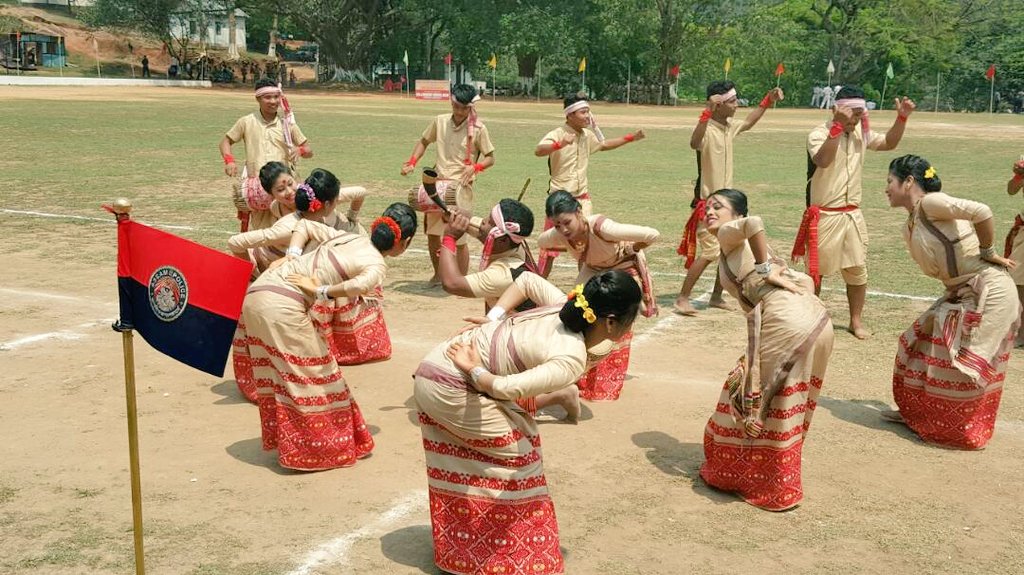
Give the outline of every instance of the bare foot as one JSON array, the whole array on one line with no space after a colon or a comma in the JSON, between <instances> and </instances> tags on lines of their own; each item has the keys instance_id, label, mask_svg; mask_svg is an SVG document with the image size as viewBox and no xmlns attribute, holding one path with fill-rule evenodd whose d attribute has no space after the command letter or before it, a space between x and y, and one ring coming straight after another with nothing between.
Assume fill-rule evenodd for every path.
<instances>
[{"instance_id":1,"label":"bare foot","mask_svg":"<svg viewBox=\"0 0 1024 575\"><path fill-rule=\"evenodd\" d=\"M575 385L571 385L564 390L564 395L560 400L560 405L567 411L566 421L574 425L578 423L581 411L579 395L579 388Z\"/></svg>"},{"instance_id":2,"label":"bare foot","mask_svg":"<svg viewBox=\"0 0 1024 575\"><path fill-rule=\"evenodd\" d=\"M436 286L441 285L442 282L438 275L434 275L428 281L428 285L432 287Z\"/></svg>"},{"instance_id":3,"label":"bare foot","mask_svg":"<svg viewBox=\"0 0 1024 575\"><path fill-rule=\"evenodd\" d=\"M719 298L713 298L708 301L708 306L729 311L734 311L736 308L727 302L723 299Z\"/></svg>"},{"instance_id":4,"label":"bare foot","mask_svg":"<svg viewBox=\"0 0 1024 575\"><path fill-rule=\"evenodd\" d=\"M673 305L673 309L675 313L686 316L693 316L697 315L697 311L690 302L688 297L679 297Z\"/></svg>"},{"instance_id":5,"label":"bare foot","mask_svg":"<svg viewBox=\"0 0 1024 575\"><path fill-rule=\"evenodd\" d=\"M881 410L880 415L881 419L888 422L905 424L906 423L904 419L898 410Z\"/></svg>"},{"instance_id":6,"label":"bare foot","mask_svg":"<svg viewBox=\"0 0 1024 575\"><path fill-rule=\"evenodd\" d=\"M855 327L851 327L846 330L860 340L865 340L869 338L871 334L867 329L862 326Z\"/></svg>"}]
</instances>

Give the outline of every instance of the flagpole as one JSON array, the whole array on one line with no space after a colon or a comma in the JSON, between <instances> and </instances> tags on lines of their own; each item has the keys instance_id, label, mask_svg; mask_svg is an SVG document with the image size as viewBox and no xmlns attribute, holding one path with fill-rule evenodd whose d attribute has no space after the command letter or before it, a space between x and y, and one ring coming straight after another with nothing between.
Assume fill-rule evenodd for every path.
<instances>
[{"instance_id":1,"label":"flagpole","mask_svg":"<svg viewBox=\"0 0 1024 575\"><path fill-rule=\"evenodd\" d=\"M57 38L59 39L58 46L60 53L60 76L63 77L63 69L66 65L66 47L63 35ZM134 72L133 75L134 78Z\"/></svg>"},{"instance_id":2,"label":"flagpole","mask_svg":"<svg viewBox=\"0 0 1024 575\"><path fill-rule=\"evenodd\" d=\"M97 41L94 36L93 40L93 44L95 52L96 59L97 75L98 78L102 78L100 65L98 45Z\"/></svg>"},{"instance_id":3,"label":"flagpole","mask_svg":"<svg viewBox=\"0 0 1024 575\"><path fill-rule=\"evenodd\" d=\"M495 84L496 80L496 64L492 69L492 102L496 102L496 88Z\"/></svg>"},{"instance_id":4,"label":"flagpole","mask_svg":"<svg viewBox=\"0 0 1024 575\"><path fill-rule=\"evenodd\" d=\"M136 575L145 575L143 534L142 505L139 456L137 412L133 340L133 325L123 323L120 319L111 327L122 334L126 398L132 502L135 564ZM112 209L118 222L129 219L132 205L129 199L120 198L113 203Z\"/></svg>"},{"instance_id":5,"label":"flagpole","mask_svg":"<svg viewBox=\"0 0 1024 575\"><path fill-rule=\"evenodd\" d=\"M941 71L937 71L936 97L935 98L935 107L934 111L937 113L939 110L940 85L941 75Z\"/></svg>"},{"instance_id":6,"label":"flagpole","mask_svg":"<svg viewBox=\"0 0 1024 575\"><path fill-rule=\"evenodd\" d=\"M994 112L994 84L995 74L992 74L990 81L990 108L989 110L990 114Z\"/></svg>"},{"instance_id":7,"label":"flagpole","mask_svg":"<svg viewBox=\"0 0 1024 575\"><path fill-rule=\"evenodd\" d=\"M627 84L626 105L630 105L631 78L631 60L627 66Z\"/></svg>"},{"instance_id":8,"label":"flagpole","mask_svg":"<svg viewBox=\"0 0 1024 575\"><path fill-rule=\"evenodd\" d=\"M884 108L885 98L885 94L887 90L888 75L887 74L883 83L883 88L879 104L879 108L880 110Z\"/></svg>"},{"instance_id":9,"label":"flagpole","mask_svg":"<svg viewBox=\"0 0 1024 575\"><path fill-rule=\"evenodd\" d=\"M537 102L540 103L541 84L541 80L540 69L539 64L541 60L539 56L535 68L535 72L537 83Z\"/></svg>"}]
</instances>

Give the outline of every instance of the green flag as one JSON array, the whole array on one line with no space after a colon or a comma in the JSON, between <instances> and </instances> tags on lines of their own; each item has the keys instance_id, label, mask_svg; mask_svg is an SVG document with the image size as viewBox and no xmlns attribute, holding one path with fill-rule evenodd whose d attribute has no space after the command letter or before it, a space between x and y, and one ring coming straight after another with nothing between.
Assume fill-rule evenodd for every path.
<instances>
[{"instance_id":1,"label":"green flag","mask_svg":"<svg viewBox=\"0 0 1024 575\"><path fill-rule=\"evenodd\" d=\"M894 73L893 68L891 62L889 62L886 71L886 76L889 80L894 78Z\"/></svg>"}]
</instances>

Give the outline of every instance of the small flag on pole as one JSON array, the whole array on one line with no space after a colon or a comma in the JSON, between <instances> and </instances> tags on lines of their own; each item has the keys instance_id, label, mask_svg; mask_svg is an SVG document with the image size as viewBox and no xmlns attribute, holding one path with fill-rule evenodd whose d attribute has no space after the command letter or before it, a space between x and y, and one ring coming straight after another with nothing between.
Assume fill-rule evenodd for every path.
<instances>
[{"instance_id":1,"label":"small flag on pole","mask_svg":"<svg viewBox=\"0 0 1024 575\"><path fill-rule=\"evenodd\" d=\"M155 349L194 368L219 377L223 375L252 268L252 264L210 248L125 218L118 218L118 254L117 269L121 324L137 331Z\"/></svg>"},{"instance_id":2,"label":"small flag on pole","mask_svg":"<svg viewBox=\"0 0 1024 575\"><path fill-rule=\"evenodd\" d=\"M680 73L680 66L681 65L677 64L671 68L670 72L670 76L674 77L678 77Z\"/></svg>"},{"instance_id":3,"label":"small flag on pole","mask_svg":"<svg viewBox=\"0 0 1024 575\"><path fill-rule=\"evenodd\" d=\"M586 57L583 57L580 62L578 68L578 73L582 73L585 72L587 65Z\"/></svg>"},{"instance_id":4,"label":"small flag on pole","mask_svg":"<svg viewBox=\"0 0 1024 575\"><path fill-rule=\"evenodd\" d=\"M724 70L727 75L731 70L732 66L731 62L731 58L727 58L724 65Z\"/></svg>"},{"instance_id":5,"label":"small flag on pole","mask_svg":"<svg viewBox=\"0 0 1024 575\"><path fill-rule=\"evenodd\" d=\"M784 74L785 70L784 64L781 61L777 66L775 72L775 77L779 77Z\"/></svg>"},{"instance_id":6,"label":"small flag on pole","mask_svg":"<svg viewBox=\"0 0 1024 575\"><path fill-rule=\"evenodd\" d=\"M889 80L894 78L894 71L891 62L889 62L886 71L886 76Z\"/></svg>"},{"instance_id":7,"label":"small flag on pole","mask_svg":"<svg viewBox=\"0 0 1024 575\"><path fill-rule=\"evenodd\" d=\"M492 53L492 55L490 59L487 64L490 68L495 69L496 69L497 65L497 61L496 54Z\"/></svg>"},{"instance_id":8,"label":"small flag on pole","mask_svg":"<svg viewBox=\"0 0 1024 575\"><path fill-rule=\"evenodd\" d=\"M830 74L830 76L834 74L836 70L833 61L830 59L828 63L826 71L829 76Z\"/></svg>"},{"instance_id":9,"label":"small flag on pole","mask_svg":"<svg viewBox=\"0 0 1024 575\"><path fill-rule=\"evenodd\" d=\"M990 66L985 73L985 77L989 80L993 80L996 74L996 68L994 64L990 65Z\"/></svg>"},{"instance_id":10,"label":"small flag on pole","mask_svg":"<svg viewBox=\"0 0 1024 575\"><path fill-rule=\"evenodd\" d=\"M405 50L404 53L403 58L403 62L405 66L409 66L409 59L407 50Z\"/></svg>"},{"instance_id":11,"label":"small flag on pole","mask_svg":"<svg viewBox=\"0 0 1024 575\"><path fill-rule=\"evenodd\" d=\"M451 65L452 61L452 55L450 51L444 58L444 61L445 65Z\"/></svg>"}]
</instances>

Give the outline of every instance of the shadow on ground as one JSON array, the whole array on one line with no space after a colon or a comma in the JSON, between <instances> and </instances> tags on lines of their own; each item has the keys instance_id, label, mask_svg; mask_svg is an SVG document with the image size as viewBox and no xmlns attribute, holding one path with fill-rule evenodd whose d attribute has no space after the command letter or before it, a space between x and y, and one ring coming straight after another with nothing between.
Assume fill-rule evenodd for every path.
<instances>
[{"instance_id":1,"label":"shadow on ground","mask_svg":"<svg viewBox=\"0 0 1024 575\"><path fill-rule=\"evenodd\" d=\"M646 458L657 468L667 475L682 478L689 481L692 491L716 503L723 504L741 502L736 496L710 488L699 476L700 467L704 460L702 444L681 442L666 433L659 431L647 431L634 434L631 439L636 446L644 449Z\"/></svg>"},{"instance_id":2,"label":"shadow on ground","mask_svg":"<svg viewBox=\"0 0 1024 575\"><path fill-rule=\"evenodd\" d=\"M222 397L214 402L217 405L225 405L250 403L242 394L235 379L223 381L211 387L210 391Z\"/></svg>"}]
</instances>

